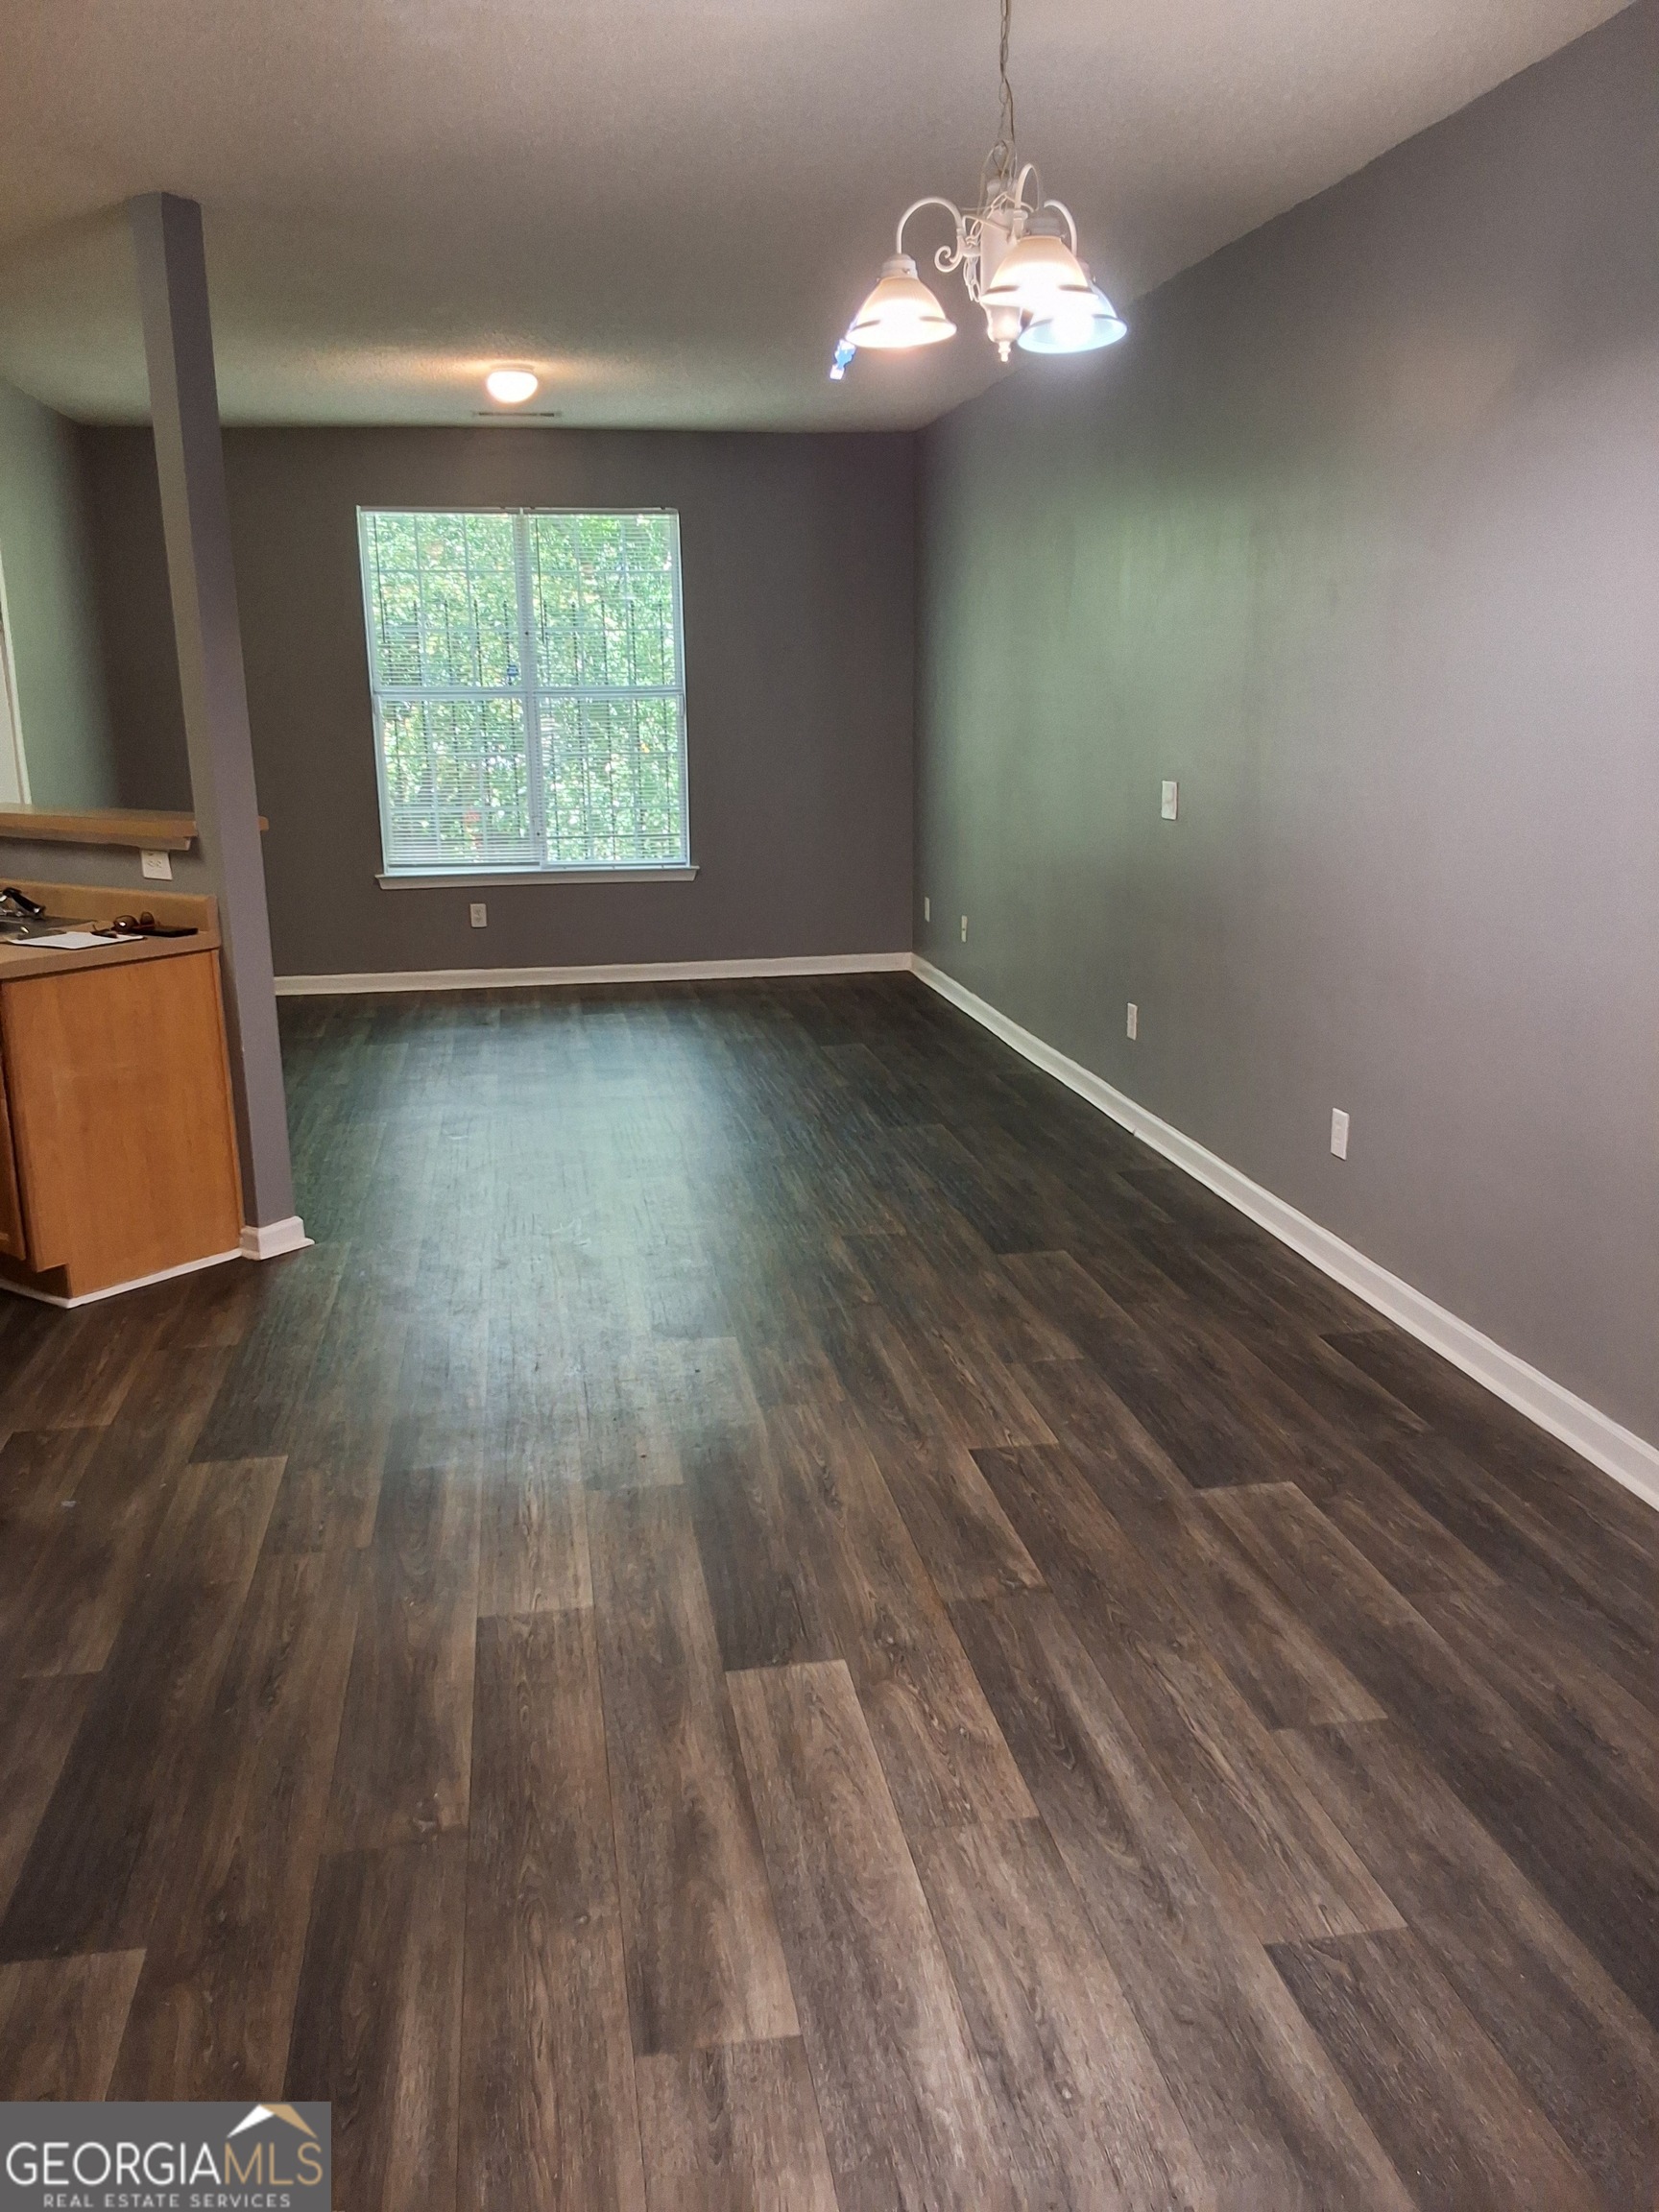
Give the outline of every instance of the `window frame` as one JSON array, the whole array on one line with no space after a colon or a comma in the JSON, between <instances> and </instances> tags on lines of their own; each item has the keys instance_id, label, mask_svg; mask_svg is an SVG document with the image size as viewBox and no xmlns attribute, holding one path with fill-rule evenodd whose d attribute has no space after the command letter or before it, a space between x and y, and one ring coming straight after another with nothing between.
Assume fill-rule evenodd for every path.
<instances>
[{"instance_id":1,"label":"window frame","mask_svg":"<svg viewBox=\"0 0 1659 2212\"><path fill-rule=\"evenodd\" d=\"M357 539L381 852L377 881L385 889L433 887L463 882L690 881L699 873L691 853L688 726L680 517L678 508L634 504L621 507L424 503L356 505ZM387 856L389 807L382 710L387 702L446 698L471 700L515 699L523 707L528 794L535 837L546 854L546 799L541 709L542 700L615 700L664 698L678 702L681 855L675 860L514 860L496 864L471 859L448 867L439 861L396 865ZM367 520L376 515L505 516L513 519L520 682L508 686L379 685ZM677 685L585 686L541 684L535 625L522 619L530 606L528 534L516 526L541 517L661 517L671 532L671 594Z\"/></svg>"}]
</instances>

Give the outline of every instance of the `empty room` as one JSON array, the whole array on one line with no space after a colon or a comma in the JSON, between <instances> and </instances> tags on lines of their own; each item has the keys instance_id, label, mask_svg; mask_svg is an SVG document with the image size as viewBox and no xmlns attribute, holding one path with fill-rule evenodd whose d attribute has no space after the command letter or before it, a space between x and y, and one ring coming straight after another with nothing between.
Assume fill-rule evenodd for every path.
<instances>
[{"instance_id":1,"label":"empty room","mask_svg":"<svg viewBox=\"0 0 1659 2212\"><path fill-rule=\"evenodd\" d=\"M0 2212L1652 2212L1659 2203L1659 0L377 0L370 6L12 0L0 16Z\"/></svg>"}]
</instances>

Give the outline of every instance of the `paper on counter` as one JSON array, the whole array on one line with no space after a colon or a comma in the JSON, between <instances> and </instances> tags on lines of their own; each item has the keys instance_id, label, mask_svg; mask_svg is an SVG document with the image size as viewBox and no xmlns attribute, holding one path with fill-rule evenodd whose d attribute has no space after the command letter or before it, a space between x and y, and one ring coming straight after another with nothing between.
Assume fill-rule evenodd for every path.
<instances>
[{"instance_id":1,"label":"paper on counter","mask_svg":"<svg viewBox=\"0 0 1659 2212\"><path fill-rule=\"evenodd\" d=\"M39 949L83 950L106 945L117 941L107 934L75 930L66 930L59 932L11 940L19 950L32 950Z\"/></svg>"}]
</instances>

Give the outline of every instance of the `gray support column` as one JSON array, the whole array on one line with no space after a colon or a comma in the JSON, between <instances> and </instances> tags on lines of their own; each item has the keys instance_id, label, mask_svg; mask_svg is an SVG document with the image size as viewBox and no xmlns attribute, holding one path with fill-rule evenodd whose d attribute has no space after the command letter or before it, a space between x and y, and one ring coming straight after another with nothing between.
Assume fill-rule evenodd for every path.
<instances>
[{"instance_id":1,"label":"gray support column","mask_svg":"<svg viewBox=\"0 0 1659 2212\"><path fill-rule=\"evenodd\" d=\"M215 374L201 209L197 202L152 193L128 204L137 265L157 467L198 838L220 910L230 1062L242 1159L246 1252L263 1258L307 1241L295 1212L266 897Z\"/></svg>"}]
</instances>

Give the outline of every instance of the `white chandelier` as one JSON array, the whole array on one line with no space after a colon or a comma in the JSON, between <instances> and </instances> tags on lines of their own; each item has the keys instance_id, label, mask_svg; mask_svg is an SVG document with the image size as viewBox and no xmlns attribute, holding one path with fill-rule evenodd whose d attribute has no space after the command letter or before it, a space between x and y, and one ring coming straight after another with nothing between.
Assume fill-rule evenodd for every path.
<instances>
[{"instance_id":1,"label":"white chandelier","mask_svg":"<svg viewBox=\"0 0 1659 2212\"><path fill-rule=\"evenodd\" d=\"M930 195L915 201L899 220L894 253L836 349L830 378L841 381L859 349L895 350L935 344L954 336L956 326L918 274L915 262L904 250L904 228L922 208L942 207L954 222L954 239L934 253L934 266L944 275L960 268L969 299L983 308L989 336L1005 363L1014 345L1033 354L1073 353L1107 347L1126 335L1126 325L1078 257L1077 225L1064 203L1044 197L1036 164L1017 162L1013 94L1008 74L1011 0L1001 0L999 132L982 168L978 206L967 214L946 198Z\"/></svg>"}]
</instances>

